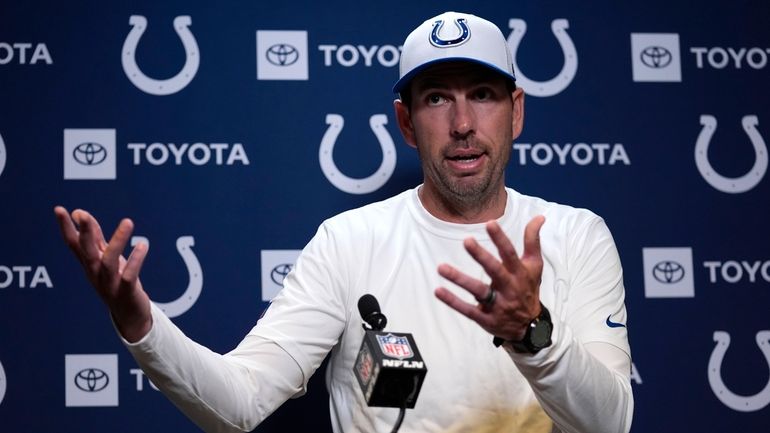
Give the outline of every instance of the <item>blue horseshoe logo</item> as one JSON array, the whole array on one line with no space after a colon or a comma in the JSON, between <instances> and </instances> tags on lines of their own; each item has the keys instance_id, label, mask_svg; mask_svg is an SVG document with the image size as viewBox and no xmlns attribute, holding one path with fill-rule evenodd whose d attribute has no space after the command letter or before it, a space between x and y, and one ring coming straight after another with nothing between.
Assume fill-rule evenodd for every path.
<instances>
[{"instance_id":1,"label":"blue horseshoe logo","mask_svg":"<svg viewBox=\"0 0 770 433\"><path fill-rule=\"evenodd\" d=\"M460 35L454 39L448 40L441 38L438 33L443 28L444 20L438 20L434 22L433 29L430 36L430 43L436 47L443 48L451 47L460 45L465 42L470 38L470 30L467 25L465 17L454 20L456 25L460 31Z\"/></svg>"}]
</instances>

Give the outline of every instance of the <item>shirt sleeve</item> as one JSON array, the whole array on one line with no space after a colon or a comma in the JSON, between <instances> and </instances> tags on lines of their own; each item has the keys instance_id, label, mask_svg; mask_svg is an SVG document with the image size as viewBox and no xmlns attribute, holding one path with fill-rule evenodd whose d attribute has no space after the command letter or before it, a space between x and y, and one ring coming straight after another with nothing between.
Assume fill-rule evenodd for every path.
<instances>
[{"instance_id":1,"label":"shirt sleeve","mask_svg":"<svg viewBox=\"0 0 770 433\"><path fill-rule=\"evenodd\" d=\"M552 318L554 326L551 346L534 355L517 353L505 345L511 357L530 384L543 408L562 432L579 433L608 433L629 432L631 424L634 404L630 381L631 361L627 336L622 271L618 254L609 230L599 217L593 216L570 226L563 247L570 276L567 300Z\"/></svg>"},{"instance_id":2,"label":"shirt sleeve","mask_svg":"<svg viewBox=\"0 0 770 433\"><path fill-rule=\"evenodd\" d=\"M354 253L356 249L350 236L335 236L336 231L329 226L333 224L327 221L321 227L299 256L294 268L283 281L283 288L273 300L264 315L250 332L249 336L273 341L294 359L301 369L303 377L303 388L331 350L339 341L349 318L350 307L349 290L355 277L350 274L350 269L356 269Z\"/></svg>"},{"instance_id":3,"label":"shirt sleeve","mask_svg":"<svg viewBox=\"0 0 770 433\"><path fill-rule=\"evenodd\" d=\"M206 432L232 432L251 431L287 399L302 391L303 375L297 363L290 355L274 342L262 338L249 336L243 340L235 350L225 355L216 353L196 343L182 333L154 304L152 308L153 326L147 335L136 343L123 342L148 377L181 411Z\"/></svg>"},{"instance_id":4,"label":"shirt sleeve","mask_svg":"<svg viewBox=\"0 0 770 433\"><path fill-rule=\"evenodd\" d=\"M284 281L284 287L252 330L234 350L224 355L215 353L187 337L153 304L153 328L143 339L134 344L124 343L150 379L182 412L207 432L251 431L287 399L304 393L307 382L331 349L338 341L347 320L347 275L340 271L339 251L353 251L350 245L340 245L324 223L303 251L293 270Z\"/></svg>"}]
</instances>

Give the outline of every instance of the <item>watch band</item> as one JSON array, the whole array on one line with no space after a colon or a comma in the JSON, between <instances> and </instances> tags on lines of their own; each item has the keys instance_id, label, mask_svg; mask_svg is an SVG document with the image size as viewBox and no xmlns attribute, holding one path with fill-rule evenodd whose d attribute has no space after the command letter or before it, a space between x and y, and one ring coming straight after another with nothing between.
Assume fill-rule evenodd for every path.
<instances>
[{"instance_id":1,"label":"watch band","mask_svg":"<svg viewBox=\"0 0 770 433\"><path fill-rule=\"evenodd\" d=\"M530 322L522 339L518 341L512 340L507 341L502 338L495 336L493 339L493 344L498 347L507 342L508 342L516 353L527 353L534 354L546 347L552 345L551 335L553 327L549 310L540 302L541 310L539 315ZM545 333L546 337L544 342L536 345L532 340L532 332L536 328Z\"/></svg>"}]
</instances>

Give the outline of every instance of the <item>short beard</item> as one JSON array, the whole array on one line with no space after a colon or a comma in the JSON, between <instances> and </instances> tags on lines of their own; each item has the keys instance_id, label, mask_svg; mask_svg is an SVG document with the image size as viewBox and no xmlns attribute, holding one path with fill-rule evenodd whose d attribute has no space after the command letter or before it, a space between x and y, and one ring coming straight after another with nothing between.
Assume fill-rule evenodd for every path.
<instances>
[{"instance_id":1,"label":"short beard","mask_svg":"<svg viewBox=\"0 0 770 433\"><path fill-rule=\"evenodd\" d=\"M420 158L424 174L432 180L440 195L439 199L443 202L445 207L457 213L464 213L468 211L481 211L493 205L498 193L496 186L500 183L504 183L504 169L507 165L510 154L504 155L504 161L497 161L501 168L493 167L488 171L482 179L472 183L464 183L455 179L451 179L446 172L439 170L433 170L419 152L418 146L418 154Z\"/></svg>"},{"instance_id":2,"label":"short beard","mask_svg":"<svg viewBox=\"0 0 770 433\"><path fill-rule=\"evenodd\" d=\"M434 178L437 187L447 201L451 202L463 207L475 207L483 205L491 197L492 173L488 172L485 177L473 183L464 183L460 181L454 181L448 178L444 172L434 173L438 179Z\"/></svg>"}]
</instances>

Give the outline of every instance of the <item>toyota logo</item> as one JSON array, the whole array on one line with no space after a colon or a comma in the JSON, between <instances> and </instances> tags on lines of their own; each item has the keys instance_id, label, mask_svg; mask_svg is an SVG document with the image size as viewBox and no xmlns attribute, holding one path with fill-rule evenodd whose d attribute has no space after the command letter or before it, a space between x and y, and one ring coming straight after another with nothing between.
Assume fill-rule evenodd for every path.
<instances>
[{"instance_id":1,"label":"toyota logo","mask_svg":"<svg viewBox=\"0 0 770 433\"><path fill-rule=\"evenodd\" d=\"M97 143L89 142L84 142L75 147L72 154L74 159L79 163L83 165L91 166L99 164L105 160L107 156L107 151L105 147Z\"/></svg>"},{"instance_id":2,"label":"toyota logo","mask_svg":"<svg viewBox=\"0 0 770 433\"><path fill-rule=\"evenodd\" d=\"M668 49L658 46L649 46L640 52L640 59L645 66L656 69L660 69L669 65L672 61L673 57L671 53Z\"/></svg>"},{"instance_id":3,"label":"toyota logo","mask_svg":"<svg viewBox=\"0 0 770 433\"><path fill-rule=\"evenodd\" d=\"M275 44L267 49L266 54L267 60L272 64L278 66L289 66L297 62L299 58L299 51L294 47L287 44Z\"/></svg>"},{"instance_id":4,"label":"toyota logo","mask_svg":"<svg viewBox=\"0 0 770 433\"><path fill-rule=\"evenodd\" d=\"M673 284L679 282L684 278L685 272L682 265L673 261L663 261L656 264L653 268L652 272L653 276L658 282L666 284Z\"/></svg>"},{"instance_id":5,"label":"toyota logo","mask_svg":"<svg viewBox=\"0 0 770 433\"><path fill-rule=\"evenodd\" d=\"M106 372L102 370L94 368L88 368L82 370L75 375L74 382L78 389L87 392L97 392L106 388L109 383L109 378Z\"/></svg>"},{"instance_id":6,"label":"toyota logo","mask_svg":"<svg viewBox=\"0 0 770 433\"><path fill-rule=\"evenodd\" d=\"M290 273L293 268L293 264L281 264L274 267L271 272L271 280L276 284L283 287L283 281L288 274Z\"/></svg>"}]
</instances>

